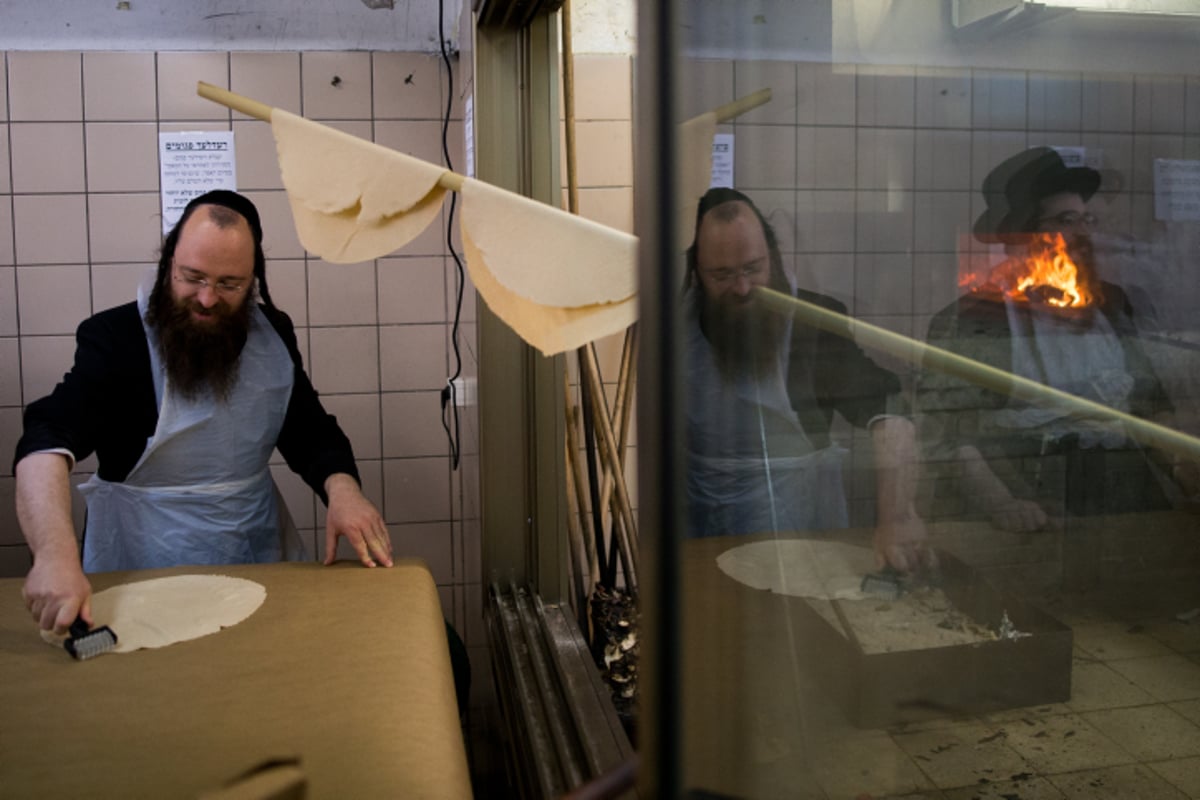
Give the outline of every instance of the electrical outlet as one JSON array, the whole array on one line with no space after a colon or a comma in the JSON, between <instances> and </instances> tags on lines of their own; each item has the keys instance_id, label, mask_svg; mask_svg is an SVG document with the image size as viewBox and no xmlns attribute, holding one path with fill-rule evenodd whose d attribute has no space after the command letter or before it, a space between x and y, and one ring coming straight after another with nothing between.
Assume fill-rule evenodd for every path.
<instances>
[{"instance_id":1,"label":"electrical outlet","mask_svg":"<svg viewBox=\"0 0 1200 800\"><path fill-rule=\"evenodd\" d=\"M477 405L477 380L473 377L460 377L454 380L455 398L455 404L459 407L467 407Z\"/></svg>"}]
</instances>

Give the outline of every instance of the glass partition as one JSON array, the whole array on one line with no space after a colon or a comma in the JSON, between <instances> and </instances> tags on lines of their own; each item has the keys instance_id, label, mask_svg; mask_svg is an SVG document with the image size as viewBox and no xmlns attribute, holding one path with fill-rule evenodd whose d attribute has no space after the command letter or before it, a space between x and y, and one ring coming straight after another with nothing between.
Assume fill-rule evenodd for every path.
<instances>
[{"instance_id":1,"label":"glass partition","mask_svg":"<svg viewBox=\"0 0 1200 800\"><path fill-rule=\"evenodd\" d=\"M1126 3L1157 14L1019 2L684 2L664 16L644 2L640 42L640 88L663 92L673 120L675 234L669 266L642 271L673 290L671 314L642 315L650 341L667 345L642 361L676 384L642 405L641 436L678 444L683 512L652 546L671 562L655 606L658 663L676 665L650 684L679 702L644 699L662 715L645 752L667 774L677 753L680 789L694 797L1200 797L1200 420L1197 245L1200 234L1200 5ZM673 522L669 490L656 513ZM655 180L647 170L639 210Z\"/></svg>"}]
</instances>

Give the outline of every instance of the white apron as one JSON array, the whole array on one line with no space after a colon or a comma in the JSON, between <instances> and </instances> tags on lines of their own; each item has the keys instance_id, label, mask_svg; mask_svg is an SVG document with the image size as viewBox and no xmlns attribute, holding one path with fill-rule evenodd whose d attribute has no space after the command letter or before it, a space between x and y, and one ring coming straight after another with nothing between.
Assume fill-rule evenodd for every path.
<instances>
[{"instance_id":1,"label":"white apron","mask_svg":"<svg viewBox=\"0 0 1200 800\"><path fill-rule=\"evenodd\" d=\"M689 537L785 531L828 530L848 526L843 476L844 448L834 445L815 451L800 423L787 395L786 380L791 338L791 322L786 328L776 370L762 380L741 374L732 382L722 375L712 347L701 331L694 301L685 320L685 346L687 350L687 492Z\"/></svg>"},{"instance_id":2,"label":"white apron","mask_svg":"<svg viewBox=\"0 0 1200 800\"><path fill-rule=\"evenodd\" d=\"M293 382L293 363L284 343L255 303L248 338L240 357L237 381L225 403L218 402L207 392L190 401L173 389L159 356L156 333L145 324L159 410L158 424L141 457L123 483L93 477L80 487L88 506L83 562L86 573L182 565L276 562L284 556L280 525L280 508L268 464L284 420ZM149 286L144 284L138 291L138 310L144 318Z\"/></svg>"},{"instance_id":3,"label":"white apron","mask_svg":"<svg viewBox=\"0 0 1200 800\"><path fill-rule=\"evenodd\" d=\"M1027 314L1028 328L1023 325L1023 316L1016 308L1016 301L1006 297L1005 303L1011 335L1012 369L1014 374L1111 407L1122 412L1129 412L1134 382L1126 367L1124 352L1119 338L1106 316L1097 309L1092 313L1092 324L1086 328L1059 318L1051 311L1039 309ZM1068 406L1056 403L1034 405L1010 402L1009 406L991 413L993 424L999 428L1021 432L1037 431L1052 442L1072 434L1078 436L1082 448L1102 447L1113 449L1128 446L1122 423L1081 418Z\"/></svg>"}]
</instances>

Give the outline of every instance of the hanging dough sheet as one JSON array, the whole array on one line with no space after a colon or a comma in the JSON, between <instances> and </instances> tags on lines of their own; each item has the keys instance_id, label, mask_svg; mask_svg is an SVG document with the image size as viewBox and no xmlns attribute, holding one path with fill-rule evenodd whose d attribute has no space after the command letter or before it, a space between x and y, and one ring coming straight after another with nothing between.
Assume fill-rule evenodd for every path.
<instances>
[{"instance_id":1,"label":"hanging dough sheet","mask_svg":"<svg viewBox=\"0 0 1200 800\"><path fill-rule=\"evenodd\" d=\"M463 201L462 234L472 281L491 309L522 338L548 356L573 349L595 339L624 330L637 319L636 278L637 238L477 180L467 179L460 190Z\"/></svg>"},{"instance_id":2,"label":"hanging dough sheet","mask_svg":"<svg viewBox=\"0 0 1200 800\"><path fill-rule=\"evenodd\" d=\"M270 115L283 182L288 195L298 236L305 249L332 263L358 263L389 254L409 243L437 218L447 190L438 181L448 170L276 108Z\"/></svg>"},{"instance_id":3,"label":"hanging dough sheet","mask_svg":"<svg viewBox=\"0 0 1200 800\"><path fill-rule=\"evenodd\" d=\"M453 189L463 193L462 231L469 271L477 290L496 314L527 342L549 356L622 331L636 320L636 237L490 185L459 176L440 166L417 159L200 81L198 94L272 124L282 175L300 242L308 251L333 263L358 263L393 253L414 239L437 218L446 192ZM711 176L711 144L716 125L770 100L770 89L764 89L681 125L684 174L680 189L685 200L677 235L684 249L690 243L695 201L704 193Z\"/></svg>"},{"instance_id":4,"label":"hanging dough sheet","mask_svg":"<svg viewBox=\"0 0 1200 800\"><path fill-rule=\"evenodd\" d=\"M333 263L356 263L387 255L411 241L436 219L446 192L445 183L459 183L463 198L462 229L471 279L489 307L523 339L549 356L625 329L636 320L636 237L476 180L463 180L441 167L394 151L275 108L271 118L282 173L299 238L307 250Z\"/></svg>"}]
</instances>

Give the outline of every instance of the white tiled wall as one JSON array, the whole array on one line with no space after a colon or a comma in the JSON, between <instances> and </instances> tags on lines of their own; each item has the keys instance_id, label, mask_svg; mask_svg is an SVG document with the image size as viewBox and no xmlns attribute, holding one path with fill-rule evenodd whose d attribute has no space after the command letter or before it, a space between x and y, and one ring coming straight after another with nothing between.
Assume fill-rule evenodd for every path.
<instances>
[{"instance_id":1,"label":"white tiled wall","mask_svg":"<svg viewBox=\"0 0 1200 800\"><path fill-rule=\"evenodd\" d=\"M984 208L979 189L989 170L1009 156L1029 146L1083 146L1101 159L1105 182L1092 204L1103 232L1165 247L1179 259L1194 236L1187 224L1170 225L1153 220L1153 161L1158 158L1196 158L1200 153L1200 78L1193 76L1130 76L1068 72L712 60L688 61L682 91L684 114L697 114L764 87L772 89L772 101L721 128L735 134L735 186L751 196L776 228L787 265L803 286L838 297L861 319L922 340L930 317L958 295L959 256L984 248L969 237L970 227ZM1186 319L1200 298L1200 285L1179 264L1179 286L1157 297L1175 321ZM852 509L853 522L870 522L873 502L861 492ZM878 360L898 370L911 389L913 368L882 355ZM1119 275L1126 285L1145 276ZM856 466L869 463L856 451ZM871 481L851 481L867 490Z\"/></svg>"}]
</instances>

